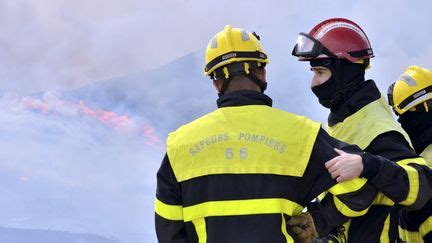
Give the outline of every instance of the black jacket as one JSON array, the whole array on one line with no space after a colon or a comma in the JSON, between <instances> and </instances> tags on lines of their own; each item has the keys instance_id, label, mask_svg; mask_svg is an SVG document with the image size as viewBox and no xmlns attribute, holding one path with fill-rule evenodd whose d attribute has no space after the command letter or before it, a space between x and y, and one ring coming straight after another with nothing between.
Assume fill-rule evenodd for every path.
<instances>
[{"instance_id":1,"label":"black jacket","mask_svg":"<svg viewBox=\"0 0 432 243\"><path fill-rule=\"evenodd\" d=\"M350 222L348 232L349 237L348 242L379 242L381 234L389 232L389 242L395 242L398 236L398 206L395 207L383 205L373 205L364 216L353 218ZM370 160L365 160L362 176L368 179L368 183L373 186L395 202L403 201L407 196L409 191L412 186L406 171L389 163L376 163ZM396 162L403 159L414 158L418 157L402 134L395 131L391 131L376 136L374 140L363 150L372 154L379 155L384 157L391 161ZM364 85L355 93L336 111L332 110L328 119L328 125L333 126L343 121L367 105L379 99L381 95L373 80L364 81ZM335 214L340 216L340 225L343 221L344 216L339 214L333 203L334 197L329 193L321 204L313 204L310 208L318 230L321 235L325 235L331 228L336 226L339 223L333 219ZM410 164L410 168L415 169L418 175L419 191L415 203L410 207L415 208L421 208L431 196L431 191L432 183L429 168L416 164ZM355 132L368 132L366 131L352 131ZM389 171L384 174L383 171Z\"/></svg>"},{"instance_id":2,"label":"black jacket","mask_svg":"<svg viewBox=\"0 0 432 243\"><path fill-rule=\"evenodd\" d=\"M358 147L341 142L329 136L324 130L320 129L314 143L308 164L302 177L284 176L272 174L211 174L190 179L179 183L174 174L169 158L166 154L157 175L157 188L156 195L157 201L161 202L169 207L184 208L209 202L218 202L226 200L237 200L275 198L282 198L292 201L304 207L318 195L336 184L323 164L338 155L333 148L338 148L348 152L362 154L366 164L390 164L390 166L374 172L378 176L398 168L381 157L362 152ZM205 218L204 223L208 242L226 242L286 242L287 238L283 234L284 228L289 235L294 236L290 228L283 225L290 216L281 214L258 214L227 216L214 216ZM155 219L156 231L159 242L198 242L197 226L190 222L186 222L180 218L170 217L165 216L156 209ZM218 107L260 105L271 106L271 99L263 94L251 91L240 91L222 96L218 101ZM354 190L343 195L344 203L358 210L364 210L372 203L373 197L357 201L358 196ZM362 193L373 196L377 190L373 187L368 185L362 188Z\"/></svg>"}]
</instances>

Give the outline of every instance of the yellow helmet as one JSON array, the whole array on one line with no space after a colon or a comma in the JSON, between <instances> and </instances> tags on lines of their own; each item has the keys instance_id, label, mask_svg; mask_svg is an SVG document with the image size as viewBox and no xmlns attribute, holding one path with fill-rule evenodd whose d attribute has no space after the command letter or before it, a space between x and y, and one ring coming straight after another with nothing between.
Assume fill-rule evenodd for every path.
<instances>
[{"instance_id":1,"label":"yellow helmet","mask_svg":"<svg viewBox=\"0 0 432 243\"><path fill-rule=\"evenodd\" d=\"M236 62L244 62L244 71L247 75L249 72L249 66L248 61L256 61L258 67L265 63L269 62L267 55L264 52L258 36L254 33L252 33L240 28L233 28L228 24L223 30L215 35L208 44L205 55L205 66L204 71L205 75L212 77L216 75L215 70L225 66L222 70L222 72L227 79L232 71L225 67L227 65Z\"/></svg>"},{"instance_id":2,"label":"yellow helmet","mask_svg":"<svg viewBox=\"0 0 432 243\"><path fill-rule=\"evenodd\" d=\"M429 109L428 103L430 103L432 99L432 73L430 70L417 66L409 66L396 82L392 84L389 88L388 93L389 104L393 107L394 112L398 115L403 115L407 110L415 111L419 104L423 104L424 108L427 112Z\"/></svg>"}]
</instances>

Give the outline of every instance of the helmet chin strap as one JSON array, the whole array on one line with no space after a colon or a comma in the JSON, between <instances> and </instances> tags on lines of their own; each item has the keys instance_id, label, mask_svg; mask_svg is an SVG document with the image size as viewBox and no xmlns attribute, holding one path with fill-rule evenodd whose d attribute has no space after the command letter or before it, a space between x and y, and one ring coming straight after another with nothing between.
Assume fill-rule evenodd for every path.
<instances>
[{"instance_id":1,"label":"helmet chin strap","mask_svg":"<svg viewBox=\"0 0 432 243\"><path fill-rule=\"evenodd\" d=\"M262 93L266 90L267 86L267 83L261 80L251 72L247 73L249 74L244 73L245 76L251 81L255 83L260 87L261 93ZM231 75L227 78L221 78L223 81L222 86L219 92L219 97L223 96L225 93L229 85L234 77L235 76Z\"/></svg>"},{"instance_id":2,"label":"helmet chin strap","mask_svg":"<svg viewBox=\"0 0 432 243\"><path fill-rule=\"evenodd\" d=\"M261 93L265 93L264 92L267 88L267 83L262 81L263 80L261 80L256 76L250 72L248 72L250 73L245 75L248 77L249 81L250 80L257 84L260 88L261 89Z\"/></svg>"},{"instance_id":3,"label":"helmet chin strap","mask_svg":"<svg viewBox=\"0 0 432 243\"><path fill-rule=\"evenodd\" d=\"M226 90L228 87L230 83L233 78L231 75L230 77L229 77L225 79L223 79L222 87L221 88L219 92L219 96L220 96L224 95Z\"/></svg>"},{"instance_id":4,"label":"helmet chin strap","mask_svg":"<svg viewBox=\"0 0 432 243\"><path fill-rule=\"evenodd\" d=\"M222 80L223 82L221 88L219 92L219 96L224 95L234 77L236 77L240 75L244 75L245 77L259 86L262 94L267 87L267 83L259 79L252 71L258 69L256 68L261 68L265 67L265 63L251 62L236 62L228 65L215 70L211 77L214 79Z\"/></svg>"}]
</instances>

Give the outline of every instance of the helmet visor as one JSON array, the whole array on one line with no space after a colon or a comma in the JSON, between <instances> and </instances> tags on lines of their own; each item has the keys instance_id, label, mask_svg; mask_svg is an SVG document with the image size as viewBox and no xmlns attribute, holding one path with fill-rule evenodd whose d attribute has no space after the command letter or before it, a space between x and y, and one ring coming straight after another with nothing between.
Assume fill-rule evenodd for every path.
<instances>
[{"instance_id":1,"label":"helmet visor","mask_svg":"<svg viewBox=\"0 0 432 243\"><path fill-rule=\"evenodd\" d=\"M310 58L315 58L319 56L324 54L328 57L337 57L331 53L327 48L322 45L322 43L317 40L313 37L305 33L299 33L296 43L292 52L292 55L299 57Z\"/></svg>"}]
</instances>

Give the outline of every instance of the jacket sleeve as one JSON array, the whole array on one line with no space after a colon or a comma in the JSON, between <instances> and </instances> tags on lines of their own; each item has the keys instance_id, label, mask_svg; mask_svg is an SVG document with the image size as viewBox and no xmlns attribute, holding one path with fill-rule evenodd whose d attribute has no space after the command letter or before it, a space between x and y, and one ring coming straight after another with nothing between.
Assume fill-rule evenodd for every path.
<instances>
[{"instance_id":1,"label":"jacket sleeve","mask_svg":"<svg viewBox=\"0 0 432 243\"><path fill-rule=\"evenodd\" d=\"M308 208L316 224L318 232L321 236L326 234L333 228L341 225L350 218L364 215L367 211L369 206L366 204L377 203L392 204L395 202L413 208L418 208L423 206L430 197L431 193L431 177L430 170L424 165L424 161L416 156L400 133L394 132L390 132L378 136L365 150L362 154L364 170L361 176L369 180L359 189L350 193L343 192L338 184L329 189L330 194L327 194L320 203L311 204ZM353 146L349 146L327 135L322 137L335 147L343 150L350 153ZM397 163L391 161L393 160L398 161Z\"/></svg>"},{"instance_id":2,"label":"jacket sleeve","mask_svg":"<svg viewBox=\"0 0 432 243\"><path fill-rule=\"evenodd\" d=\"M363 157L364 170L362 176L368 179L368 181L386 196L383 200L391 199L394 202L411 209L420 209L428 201L432 194L432 175L431 170L427 167L424 159L416 155L403 136L397 132L393 131L382 134L373 140L372 142L365 150L371 153L384 156L380 158L370 159L370 154L365 153Z\"/></svg>"},{"instance_id":3,"label":"jacket sleeve","mask_svg":"<svg viewBox=\"0 0 432 243\"><path fill-rule=\"evenodd\" d=\"M169 158L166 154L157 173L157 184L155 204L155 221L156 233L159 243L187 243L187 236L183 219L183 211L181 193L181 188L175 177L174 173L170 164Z\"/></svg>"},{"instance_id":4,"label":"jacket sleeve","mask_svg":"<svg viewBox=\"0 0 432 243\"><path fill-rule=\"evenodd\" d=\"M320 236L326 235L332 229L343 224L351 217L363 216L368 210L378 192L375 187L366 182L367 180L363 178L359 178L339 183L332 179L330 174L325 167L325 162L339 155L334 150L335 147L350 153L363 154L363 151L355 145L350 145L335 139L330 136L321 128L316 139L309 163L314 165L315 170L319 170L312 177L318 176L319 180L317 179L311 190L318 194L327 189L330 193L321 202L308 205L308 211L312 214L317 231ZM376 158L372 154L370 158ZM331 183L323 183L329 181L330 179Z\"/></svg>"}]
</instances>

